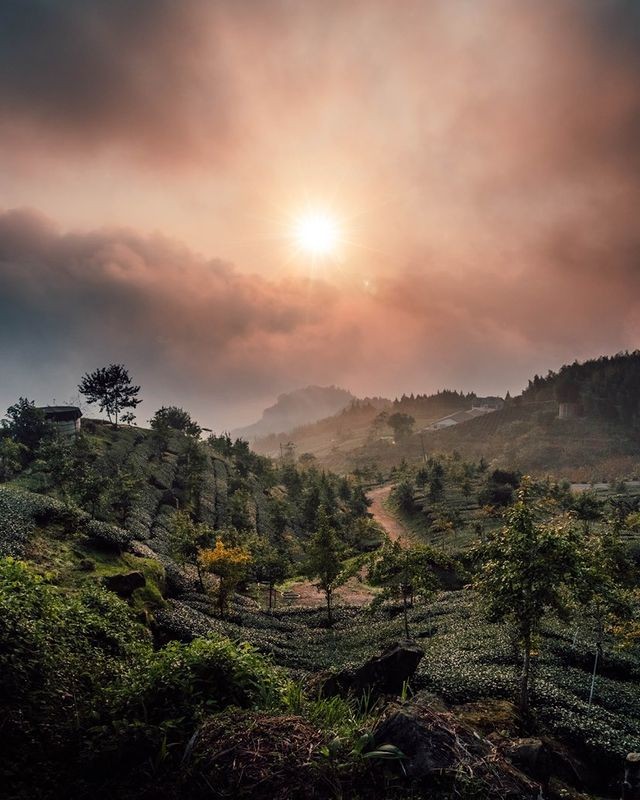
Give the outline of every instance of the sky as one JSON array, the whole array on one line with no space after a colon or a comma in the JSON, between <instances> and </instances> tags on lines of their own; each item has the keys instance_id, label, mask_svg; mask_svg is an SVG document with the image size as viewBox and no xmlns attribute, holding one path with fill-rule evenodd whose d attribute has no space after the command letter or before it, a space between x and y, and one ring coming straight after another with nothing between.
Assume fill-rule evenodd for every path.
<instances>
[{"instance_id":1,"label":"sky","mask_svg":"<svg viewBox=\"0 0 640 800\"><path fill-rule=\"evenodd\" d=\"M142 390L141 424L163 403L187 407L201 423L217 431L251 422L279 393L310 384L340 385L360 396L428 392L447 387L489 393L519 392L531 376L568 362L639 347L640 331L640 3L630 0L185 0L0 0L0 410L22 395L41 403L71 400L83 372L111 362L125 363ZM307 212L326 214L340 231L336 251L320 258L299 248L293 232Z\"/></svg>"}]
</instances>

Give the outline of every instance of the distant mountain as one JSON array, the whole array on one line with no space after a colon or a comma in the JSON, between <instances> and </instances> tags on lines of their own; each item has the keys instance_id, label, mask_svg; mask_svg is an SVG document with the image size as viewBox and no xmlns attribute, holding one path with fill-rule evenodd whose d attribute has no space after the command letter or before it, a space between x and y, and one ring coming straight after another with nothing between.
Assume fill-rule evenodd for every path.
<instances>
[{"instance_id":1,"label":"distant mountain","mask_svg":"<svg viewBox=\"0 0 640 800\"><path fill-rule=\"evenodd\" d=\"M326 387L316 386L310 386L287 393L281 394L274 405L264 410L262 417L259 421L248 426L234 430L232 434L250 441L257 437L287 432L295 428L338 413L351 404L356 398L349 391L333 386Z\"/></svg>"}]
</instances>

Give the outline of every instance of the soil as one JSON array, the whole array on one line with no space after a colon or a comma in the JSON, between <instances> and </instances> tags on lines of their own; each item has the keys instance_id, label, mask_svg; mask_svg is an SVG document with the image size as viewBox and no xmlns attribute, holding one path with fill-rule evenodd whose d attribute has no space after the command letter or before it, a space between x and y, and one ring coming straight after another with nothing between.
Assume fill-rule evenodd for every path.
<instances>
[{"instance_id":1,"label":"soil","mask_svg":"<svg viewBox=\"0 0 640 800\"><path fill-rule=\"evenodd\" d=\"M392 487L391 485L384 485L368 492L368 497L372 502L369 510L373 517L386 531L391 540L408 543L409 537L405 528L384 506ZM335 605L341 605L362 606L368 604L374 596L374 591L361 582L360 578L356 576L349 579L345 585L335 590L334 597ZM286 605L297 606L297 605L319 607L325 605L325 598L323 593L318 591L312 582L302 581L290 585L287 591L299 596L285 601L279 594L277 601L278 606Z\"/></svg>"},{"instance_id":2,"label":"soil","mask_svg":"<svg viewBox=\"0 0 640 800\"><path fill-rule=\"evenodd\" d=\"M393 487L392 485L384 485L368 491L368 497L372 502L369 510L375 520L384 528L391 540L395 541L397 540L405 544L409 543L410 537L406 529L399 520L390 513L384 506Z\"/></svg>"}]
</instances>

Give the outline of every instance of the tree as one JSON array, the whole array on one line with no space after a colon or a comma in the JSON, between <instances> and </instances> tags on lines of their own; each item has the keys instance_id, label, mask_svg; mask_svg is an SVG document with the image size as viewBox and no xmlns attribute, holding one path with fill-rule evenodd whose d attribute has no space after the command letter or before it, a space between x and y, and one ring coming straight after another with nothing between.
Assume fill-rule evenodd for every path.
<instances>
[{"instance_id":1,"label":"tree","mask_svg":"<svg viewBox=\"0 0 640 800\"><path fill-rule=\"evenodd\" d=\"M52 427L45 419L43 409L36 408L34 402L22 397L18 401L7 409L6 420L3 420L2 426L13 440L22 446L22 459L24 464L33 455L43 439L51 433Z\"/></svg>"},{"instance_id":2,"label":"tree","mask_svg":"<svg viewBox=\"0 0 640 800\"><path fill-rule=\"evenodd\" d=\"M189 413L183 409L176 406L163 406L155 412L154 416L150 421L151 428L154 430L158 428L167 428L184 433L189 436L199 437L202 429L191 417Z\"/></svg>"},{"instance_id":3,"label":"tree","mask_svg":"<svg viewBox=\"0 0 640 800\"><path fill-rule=\"evenodd\" d=\"M318 591L324 593L326 602L328 621L329 625L333 624L332 602L335 589L344 584L353 572L347 569L343 569L342 560L344 549L338 538L336 530L330 524L325 510L322 506L318 512L317 531L310 541L308 559L304 569L306 576L313 580L317 580L316 587Z\"/></svg>"},{"instance_id":4,"label":"tree","mask_svg":"<svg viewBox=\"0 0 640 800\"><path fill-rule=\"evenodd\" d=\"M597 495L593 492L589 491L583 491L573 497L569 497L570 506L579 519L586 521L595 521L602 518L604 511L604 502L598 499Z\"/></svg>"},{"instance_id":5,"label":"tree","mask_svg":"<svg viewBox=\"0 0 640 800\"><path fill-rule=\"evenodd\" d=\"M204 591L200 558L200 552L213 543L215 534L211 528L203 523L195 523L187 511L177 510L174 514L169 533L169 549L172 557L183 566L188 565L193 566L196 570L200 589Z\"/></svg>"},{"instance_id":6,"label":"tree","mask_svg":"<svg viewBox=\"0 0 640 800\"><path fill-rule=\"evenodd\" d=\"M604 655L604 648L607 640L612 640L614 632L619 631L622 625L631 618L633 605L628 592L624 590L620 573L620 563L626 558L618 535L613 525L587 535L584 543L585 567L581 572L576 599L576 610L579 621L594 645L594 658L588 702L589 709L592 703L599 663Z\"/></svg>"},{"instance_id":7,"label":"tree","mask_svg":"<svg viewBox=\"0 0 640 800\"><path fill-rule=\"evenodd\" d=\"M415 420L412 416L401 412L396 412L388 417L387 423L393 431L395 441L399 442L409 437L412 433Z\"/></svg>"},{"instance_id":8,"label":"tree","mask_svg":"<svg viewBox=\"0 0 640 800\"><path fill-rule=\"evenodd\" d=\"M185 500L189 507L196 515L200 515L200 508L202 492L205 484L206 470L209 462L202 441L189 435L185 441L185 447L180 459L180 464L186 495Z\"/></svg>"},{"instance_id":9,"label":"tree","mask_svg":"<svg viewBox=\"0 0 640 800\"><path fill-rule=\"evenodd\" d=\"M385 599L402 599L405 636L409 640L408 608L417 595L426 600L436 589L436 582L431 568L435 558L426 547L404 548L397 541L388 543L383 549L380 557L374 561L369 572L369 580L373 585L382 587L382 592L378 595L379 601Z\"/></svg>"},{"instance_id":10,"label":"tree","mask_svg":"<svg viewBox=\"0 0 640 800\"><path fill-rule=\"evenodd\" d=\"M518 490L517 502L506 511L506 525L492 534L483 550L483 563L475 584L484 602L490 619L494 621L510 621L514 627L516 640L522 651L522 666L519 695L519 706L523 714L528 712L532 649L542 621L548 611L566 612L569 592L573 588L580 572L579 538L576 526L570 517L564 516L545 520L543 507L532 503L528 496L528 481Z\"/></svg>"},{"instance_id":11,"label":"tree","mask_svg":"<svg viewBox=\"0 0 640 800\"><path fill-rule=\"evenodd\" d=\"M82 473L76 484L76 494L79 504L91 514L94 518L102 503L104 497L108 494L110 487L110 480L104 473L94 466L88 466Z\"/></svg>"},{"instance_id":12,"label":"tree","mask_svg":"<svg viewBox=\"0 0 640 800\"><path fill-rule=\"evenodd\" d=\"M270 611L273 607L273 600L275 592L275 585L285 580L289 573L289 562L283 552L275 548L265 541L261 541L254 554L254 573L256 581L267 584L268 590L268 606Z\"/></svg>"},{"instance_id":13,"label":"tree","mask_svg":"<svg viewBox=\"0 0 640 800\"><path fill-rule=\"evenodd\" d=\"M205 550L200 553L200 562L204 570L218 576L219 583L215 593L221 618L223 617L228 606L229 599L245 576L251 562L251 556L248 550L238 546L234 547L228 546L219 538L214 548Z\"/></svg>"},{"instance_id":14,"label":"tree","mask_svg":"<svg viewBox=\"0 0 640 800\"><path fill-rule=\"evenodd\" d=\"M169 447L171 430L166 420L156 420L155 425L152 420L152 431L150 437L150 442L153 455L160 461L162 461L166 452Z\"/></svg>"},{"instance_id":15,"label":"tree","mask_svg":"<svg viewBox=\"0 0 640 800\"><path fill-rule=\"evenodd\" d=\"M435 503L441 500L444 494L444 483L442 477L436 474L433 474L429 482L428 499L431 503Z\"/></svg>"},{"instance_id":16,"label":"tree","mask_svg":"<svg viewBox=\"0 0 640 800\"><path fill-rule=\"evenodd\" d=\"M109 420L117 429L119 414L123 409L134 408L142 401L137 397L141 387L133 385L127 369L121 364L112 364L84 375L78 387L80 393L84 395L90 404L98 404L101 411L105 411Z\"/></svg>"},{"instance_id":17,"label":"tree","mask_svg":"<svg viewBox=\"0 0 640 800\"><path fill-rule=\"evenodd\" d=\"M69 504L71 491L76 474L77 465L72 456L71 445L69 441L58 437L44 441L38 451L38 465L42 465L48 476L48 486L56 489L65 504Z\"/></svg>"},{"instance_id":18,"label":"tree","mask_svg":"<svg viewBox=\"0 0 640 800\"><path fill-rule=\"evenodd\" d=\"M399 482L393 490L392 495L394 501L402 512L409 514L414 513L416 509L414 489L413 483L410 480L406 479Z\"/></svg>"},{"instance_id":19,"label":"tree","mask_svg":"<svg viewBox=\"0 0 640 800\"><path fill-rule=\"evenodd\" d=\"M298 458L298 463L302 469L308 469L315 466L317 463L317 458L313 453L309 452L303 452Z\"/></svg>"},{"instance_id":20,"label":"tree","mask_svg":"<svg viewBox=\"0 0 640 800\"><path fill-rule=\"evenodd\" d=\"M26 449L24 445L15 441L8 435L0 435L0 483L10 480L20 471L22 465L21 456Z\"/></svg>"},{"instance_id":21,"label":"tree","mask_svg":"<svg viewBox=\"0 0 640 800\"><path fill-rule=\"evenodd\" d=\"M231 496L229 504L229 518L231 526L235 528L238 532L247 534L255 531L255 521L250 509L252 502L252 496L246 489L240 489Z\"/></svg>"},{"instance_id":22,"label":"tree","mask_svg":"<svg viewBox=\"0 0 640 800\"><path fill-rule=\"evenodd\" d=\"M56 436L44 440L38 451L38 458L47 474L50 485L57 489L63 500L67 504L74 500L94 517L103 498L111 486L109 476L97 465L98 451L88 438L80 434L72 439Z\"/></svg>"},{"instance_id":23,"label":"tree","mask_svg":"<svg viewBox=\"0 0 640 800\"><path fill-rule=\"evenodd\" d=\"M376 416L371 424L370 433L370 438L380 438L384 430L389 423L389 415L386 411L382 411Z\"/></svg>"},{"instance_id":24,"label":"tree","mask_svg":"<svg viewBox=\"0 0 640 800\"><path fill-rule=\"evenodd\" d=\"M118 522L122 527L126 526L134 506L140 495L142 479L133 472L127 469L117 469L109 488L109 503L115 514Z\"/></svg>"}]
</instances>

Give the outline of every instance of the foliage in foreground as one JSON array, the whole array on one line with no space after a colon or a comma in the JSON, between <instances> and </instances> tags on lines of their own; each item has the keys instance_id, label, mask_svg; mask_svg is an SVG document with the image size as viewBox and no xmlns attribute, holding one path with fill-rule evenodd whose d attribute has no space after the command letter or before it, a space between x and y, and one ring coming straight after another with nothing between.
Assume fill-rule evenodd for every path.
<instances>
[{"instance_id":1,"label":"foliage in foreground","mask_svg":"<svg viewBox=\"0 0 640 800\"><path fill-rule=\"evenodd\" d=\"M287 680L248 645L236 646L226 639L197 639L189 644L173 643L154 651L147 630L136 623L130 609L111 593L96 587L72 593L58 587L23 563L10 558L0 561L0 706L3 710L3 732L9 745L4 754L4 781L13 785L39 770L38 786L46 784L45 776L55 782L74 763L79 773L104 778L115 763L146 764L171 745L184 744L202 718L229 705L250 708L282 706Z\"/></svg>"}]
</instances>

